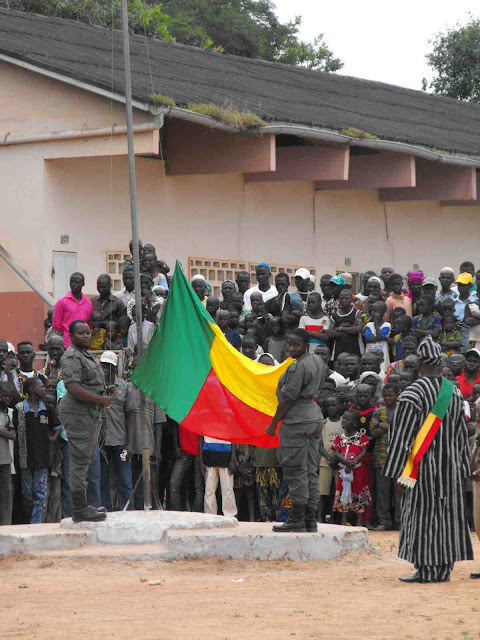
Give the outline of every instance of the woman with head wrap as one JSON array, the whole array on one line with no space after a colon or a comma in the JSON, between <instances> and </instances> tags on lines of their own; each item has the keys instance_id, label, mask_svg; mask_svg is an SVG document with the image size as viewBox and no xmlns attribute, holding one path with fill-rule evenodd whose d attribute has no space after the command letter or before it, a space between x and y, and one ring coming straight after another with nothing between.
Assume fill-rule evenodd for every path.
<instances>
[{"instance_id":1,"label":"woman with head wrap","mask_svg":"<svg viewBox=\"0 0 480 640\"><path fill-rule=\"evenodd\" d=\"M236 291L236 285L234 281L230 279L227 279L222 282L221 289L222 298L221 305L221 309L228 309L233 296Z\"/></svg>"},{"instance_id":2,"label":"woman with head wrap","mask_svg":"<svg viewBox=\"0 0 480 640\"><path fill-rule=\"evenodd\" d=\"M365 384L369 385L372 389L372 397L376 405L378 400L382 397L382 391L384 384L381 375L373 371L366 371L361 374L358 385Z\"/></svg>"},{"instance_id":3,"label":"woman with head wrap","mask_svg":"<svg viewBox=\"0 0 480 640\"><path fill-rule=\"evenodd\" d=\"M407 272L407 283L409 289L407 295L411 299L413 311L413 315L416 315L416 308L415 306L422 294L422 286L424 278L424 274L422 270L412 270Z\"/></svg>"},{"instance_id":4,"label":"woman with head wrap","mask_svg":"<svg viewBox=\"0 0 480 640\"><path fill-rule=\"evenodd\" d=\"M455 561L473 559L472 544L464 505L463 492L465 480L470 474L470 457L468 443L468 431L463 408L463 400L459 390L449 381L441 376L442 349L429 335L420 344L418 350L420 377L403 392L399 399L390 434L390 443L383 474L396 480L405 490L402 508L399 553L400 557L414 564L416 572L412 577L400 578L403 582L414 583L441 582L448 581Z\"/></svg>"}]
</instances>

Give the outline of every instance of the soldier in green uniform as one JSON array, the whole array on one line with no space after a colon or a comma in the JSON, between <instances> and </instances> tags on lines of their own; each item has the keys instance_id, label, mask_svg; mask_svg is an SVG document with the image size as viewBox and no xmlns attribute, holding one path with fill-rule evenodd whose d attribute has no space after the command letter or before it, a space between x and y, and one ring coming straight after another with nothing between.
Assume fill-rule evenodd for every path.
<instances>
[{"instance_id":1,"label":"soldier in green uniform","mask_svg":"<svg viewBox=\"0 0 480 640\"><path fill-rule=\"evenodd\" d=\"M95 455L100 424L102 417L103 407L109 407L112 399L104 394L105 386L104 374L100 365L87 351L91 342L91 329L85 321L75 321L70 324L69 331L71 345L61 358L60 367L67 393L59 403L59 416L67 432L70 455L70 486L73 506L72 517L75 522L84 521L99 521L106 518L104 507L95 508L87 505L87 477L89 465Z\"/></svg>"},{"instance_id":2,"label":"soldier in green uniform","mask_svg":"<svg viewBox=\"0 0 480 640\"><path fill-rule=\"evenodd\" d=\"M280 442L280 455L283 477L287 480L292 504L290 516L285 524L272 526L274 532L317 532L317 510L319 499L319 472L320 454L319 449L323 419L321 410L315 401L316 394L322 383L326 373L326 368L322 360L309 353L310 334L304 329L296 329L289 334L288 341L289 355L295 360L280 378L277 389L279 403L275 414L266 430L267 434L273 436L280 421L282 422L279 432Z\"/></svg>"}]
</instances>

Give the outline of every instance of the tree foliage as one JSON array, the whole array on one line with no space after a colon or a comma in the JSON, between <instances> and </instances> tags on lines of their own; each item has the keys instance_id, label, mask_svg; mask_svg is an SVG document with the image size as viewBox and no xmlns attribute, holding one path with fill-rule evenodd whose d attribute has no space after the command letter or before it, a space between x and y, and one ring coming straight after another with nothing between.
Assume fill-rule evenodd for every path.
<instances>
[{"instance_id":1,"label":"tree foliage","mask_svg":"<svg viewBox=\"0 0 480 640\"><path fill-rule=\"evenodd\" d=\"M459 25L455 28L442 33L437 34L433 42L433 51L427 55L428 64L434 69L436 75L429 85L435 93L455 98L476 102L480 102L480 20L470 17L469 22L464 26ZM424 80L424 89L427 84Z\"/></svg>"},{"instance_id":2,"label":"tree foliage","mask_svg":"<svg viewBox=\"0 0 480 640\"><path fill-rule=\"evenodd\" d=\"M336 71L344 65L335 57L320 34L312 43L303 42L298 36L301 20L300 16L287 23L280 22L275 13L275 4L270 0L162 0L128 0L131 32L150 36L241 56L285 63L326 71ZM0 6L47 15L71 19L106 27L121 28L120 10L121 0L0 0Z\"/></svg>"}]
</instances>

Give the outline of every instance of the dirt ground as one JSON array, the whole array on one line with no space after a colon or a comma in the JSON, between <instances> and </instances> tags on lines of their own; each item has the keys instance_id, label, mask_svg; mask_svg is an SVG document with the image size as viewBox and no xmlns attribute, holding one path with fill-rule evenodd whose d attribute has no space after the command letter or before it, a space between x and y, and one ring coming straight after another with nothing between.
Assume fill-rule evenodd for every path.
<instances>
[{"instance_id":1,"label":"dirt ground","mask_svg":"<svg viewBox=\"0 0 480 640\"><path fill-rule=\"evenodd\" d=\"M218 559L174 562L113 560L108 558L28 556L16 555L0 559L0 639L16 638L63 640L73 638L131 640L243 640L297 638L349 638L471 640L480 638L480 582L469 579L469 572L480 567L480 544L475 535L474 548L478 562L457 563L450 583L427 585L405 585L396 580L401 575L409 575L412 566L396 558L398 535L393 533L370 533L371 543L377 547L372 553L348 555L336 561L294 563L286 561L258 562L227 561ZM150 586L145 579L162 581L160 585Z\"/></svg>"}]
</instances>

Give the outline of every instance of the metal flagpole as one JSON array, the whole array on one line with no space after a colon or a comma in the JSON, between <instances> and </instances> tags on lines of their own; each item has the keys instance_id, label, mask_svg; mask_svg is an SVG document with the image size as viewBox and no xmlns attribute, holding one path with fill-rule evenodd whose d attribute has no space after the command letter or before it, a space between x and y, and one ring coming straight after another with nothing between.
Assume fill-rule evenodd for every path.
<instances>
[{"instance_id":1,"label":"metal flagpole","mask_svg":"<svg viewBox=\"0 0 480 640\"><path fill-rule=\"evenodd\" d=\"M123 47L125 74L125 88L127 133L131 218L134 270L135 301L137 336L137 354L139 358L143 355L143 322L140 275L140 257L138 241L138 225L134 150L131 77L128 20L128 0L122 0L122 19ZM145 395L140 390L140 402L142 445L142 463L144 486L144 510L151 510L151 486L150 463L150 453L148 445L148 434L146 416L146 402Z\"/></svg>"}]
</instances>

